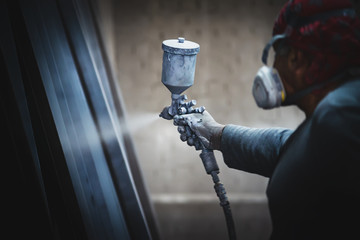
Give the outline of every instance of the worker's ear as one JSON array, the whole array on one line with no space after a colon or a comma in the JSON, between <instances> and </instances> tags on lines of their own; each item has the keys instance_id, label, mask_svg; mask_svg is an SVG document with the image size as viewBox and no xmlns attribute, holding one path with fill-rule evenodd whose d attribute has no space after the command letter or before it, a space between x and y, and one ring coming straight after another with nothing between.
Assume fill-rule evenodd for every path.
<instances>
[{"instance_id":1,"label":"worker's ear","mask_svg":"<svg viewBox=\"0 0 360 240\"><path fill-rule=\"evenodd\" d=\"M288 69L294 73L294 74L299 76L305 74L306 71L309 66L310 63L309 58L305 52L296 48L291 47L289 51L287 62L288 65Z\"/></svg>"}]
</instances>

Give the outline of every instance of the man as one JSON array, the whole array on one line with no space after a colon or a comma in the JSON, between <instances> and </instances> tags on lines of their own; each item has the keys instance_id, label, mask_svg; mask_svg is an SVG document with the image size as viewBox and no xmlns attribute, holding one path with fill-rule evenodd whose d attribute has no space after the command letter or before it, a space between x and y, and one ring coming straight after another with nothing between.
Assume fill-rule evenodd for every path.
<instances>
[{"instance_id":1,"label":"man","mask_svg":"<svg viewBox=\"0 0 360 240\"><path fill-rule=\"evenodd\" d=\"M266 109L293 104L299 107L306 115L305 121L294 131L280 128L258 129L232 125L222 125L216 122L208 112L178 116L174 119L183 138L189 142L195 142L184 132L187 124L208 149L221 150L225 162L229 167L261 175L269 178L267 194L273 229L271 239L360 239L360 50L360 22L348 0L294 0L287 3L280 12L274 26L272 39L264 50L263 59L265 65L269 48L273 45L276 54L273 68L265 66L259 70L254 82L253 94L258 106Z\"/></svg>"}]
</instances>

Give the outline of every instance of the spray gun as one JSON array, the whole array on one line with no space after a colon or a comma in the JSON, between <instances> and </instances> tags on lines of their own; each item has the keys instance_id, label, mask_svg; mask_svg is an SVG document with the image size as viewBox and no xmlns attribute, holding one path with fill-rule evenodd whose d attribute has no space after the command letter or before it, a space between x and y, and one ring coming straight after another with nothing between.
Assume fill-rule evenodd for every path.
<instances>
[{"instance_id":1,"label":"spray gun","mask_svg":"<svg viewBox=\"0 0 360 240\"><path fill-rule=\"evenodd\" d=\"M169 120L176 119L176 116L193 113L203 113L206 109L202 106L195 109L196 102L194 99L186 103L187 97L186 95L181 95L184 91L193 85L195 72L196 60L196 56L200 49L200 45L194 42L188 41L180 37L177 39L172 39L163 41L162 48L164 51L163 55L162 76L162 83L170 90L172 102L170 106L164 108L159 117ZM201 158L207 174L211 175L214 184L214 188L224 212L226 220L229 237L229 239L234 240L236 239L235 228L229 202L227 198L225 189L218 176L219 172L219 168L214 155L213 150L206 148L198 137L193 132L190 127L186 125L185 128L186 134L193 142L190 144L194 146L196 150L201 150L200 158Z\"/></svg>"}]
</instances>

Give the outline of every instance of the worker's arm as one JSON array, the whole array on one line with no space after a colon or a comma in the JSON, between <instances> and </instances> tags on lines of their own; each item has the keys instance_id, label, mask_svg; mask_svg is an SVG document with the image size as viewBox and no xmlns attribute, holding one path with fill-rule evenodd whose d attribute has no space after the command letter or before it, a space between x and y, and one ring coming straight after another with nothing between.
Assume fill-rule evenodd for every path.
<instances>
[{"instance_id":1,"label":"worker's arm","mask_svg":"<svg viewBox=\"0 0 360 240\"><path fill-rule=\"evenodd\" d=\"M220 150L223 154L224 161L229 167L268 177L272 176L272 172L276 165L282 148L288 138L293 132L292 130L281 128L268 128L264 129L243 127L244 126L226 125L222 133Z\"/></svg>"},{"instance_id":2,"label":"worker's arm","mask_svg":"<svg viewBox=\"0 0 360 240\"><path fill-rule=\"evenodd\" d=\"M271 128L263 129L253 128L231 125L224 125L217 123L209 113L206 111L201 114L199 113L177 116L174 117L174 124L179 126L178 129L181 135L181 139L188 142L189 145L193 145L194 141L192 136L185 130L188 125L191 129L202 142L206 148L216 150L222 151L225 162L229 167L253 173L256 173L267 177L271 176L273 170L277 163L279 155L284 144L293 131L288 129L280 128Z\"/></svg>"}]
</instances>

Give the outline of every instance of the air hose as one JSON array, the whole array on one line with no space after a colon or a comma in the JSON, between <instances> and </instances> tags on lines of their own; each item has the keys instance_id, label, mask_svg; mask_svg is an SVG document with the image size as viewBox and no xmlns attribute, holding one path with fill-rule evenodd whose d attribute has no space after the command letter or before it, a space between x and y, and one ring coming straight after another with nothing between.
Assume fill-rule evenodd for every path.
<instances>
[{"instance_id":1,"label":"air hose","mask_svg":"<svg viewBox=\"0 0 360 240\"><path fill-rule=\"evenodd\" d=\"M219 174L219 168L216 161L213 151L213 150L208 149L204 148L200 154L200 158L201 158L207 174L211 175L214 183L214 188L217 195L220 201L220 205L223 209L225 216L226 222L229 238L231 240L236 240L236 232L229 201L228 200L225 189L223 185L220 181L218 174Z\"/></svg>"}]
</instances>

